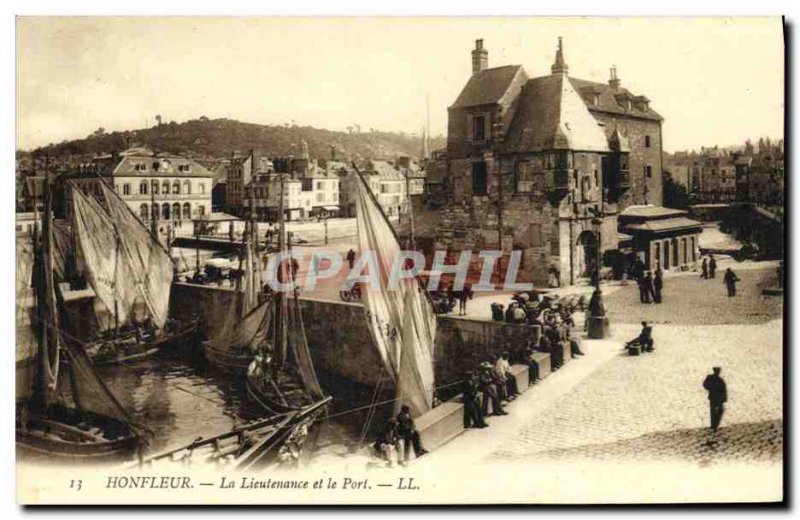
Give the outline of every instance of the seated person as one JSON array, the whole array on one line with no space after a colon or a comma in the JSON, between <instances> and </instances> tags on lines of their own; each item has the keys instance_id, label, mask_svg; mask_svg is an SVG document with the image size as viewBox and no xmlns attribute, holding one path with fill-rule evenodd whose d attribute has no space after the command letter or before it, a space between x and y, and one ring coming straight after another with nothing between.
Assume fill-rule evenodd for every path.
<instances>
[{"instance_id":1,"label":"seated person","mask_svg":"<svg viewBox=\"0 0 800 520\"><path fill-rule=\"evenodd\" d=\"M567 326L565 329L565 340L569 343L570 347L570 351L572 358L585 355L580 348L580 344L578 339L572 335L572 327Z\"/></svg>"},{"instance_id":2,"label":"seated person","mask_svg":"<svg viewBox=\"0 0 800 520\"><path fill-rule=\"evenodd\" d=\"M527 322L527 318L525 312L521 306L515 305L513 309L513 323L520 324L524 324Z\"/></svg>"},{"instance_id":3,"label":"seated person","mask_svg":"<svg viewBox=\"0 0 800 520\"><path fill-rule=\"evenodd\" d=\"M523 350L521 356L520 362L527 365L529 369L529 386L534 384L540 380L538 365L535 361L533 357L535 351L531 346L526 346Z\"/></svg>"},{"instance_id":4,"label":"seated person","mask_svg":"<svg viewBox=\"0 0 800 520\"><path fill-rule=\"evenodd\" d=\"M396 416L397 426L397 434L399 439L403 441L404 460L408 462L412 447L414 451L415 457L418 458L429 452L422 447L419 433L416 429L413 418L411 417L409 405L402 405L400 413Z\"/></svg>"},{"instance_id":5,"label":"seated person","mask_svg":"<svg viewBox=\"0 0 800 520\"><path fill-rule=\"evenodd\" d=\"M482 412L478 398L478 385L473 371L467 371L461 385L462 394L464 402L464 409L463 424L465 429L472 427L477 428L484 428L488 426L484 420L484 416Z\"/></svg>"},{"instance_id":6,"label":"seated person","mask_svg":"<svg viewBox=\"0 0 800 520\"><path fill-rule=\"evenodd\" d=\"M504 321L504 308L502 304L496 302L491 304L492 317L493 321Z\"/></svg>"},{"instance_id":7,"label":"seated person","mask_svg":"<svg viewBox=\"0 0 800 520\"><path fill-rule=\"evenodd\" d=\"M479 389L483 394L482 411L484 416L488 416L488 407L490 400L492 404L493 415L506 415L507 413L503 408L501 404L501 399L497 389L495 378L492 375L492 364L485 362L480 365L480 372L478 378Z\"/></svg>"},{"instance_id":8,"label":"seated person","mask_svg":"<svg viewBox=\"0 0 800 520\"><path fill-rule=\"evenodd\" d=\"M390 418L380 433L373 446L376 451L384 460L388 466L393 466L398 445L397 426L397 422L395 418Z\"/></svg>"},{"instance_id":9,"label":"seated person","mask_svg":"<svg viewBox=\"0 0 800 520\"><path fill-rule=\"evenodd\" d=\"M654 352L654 342L652 336L652 327L646 321L642 321L642 330L638 336L625 344L625 348L632 345L637 345L641 346L643 352Z\"/></svg>"},{"instance_id":10,"label":"seated person","mask_svg":"<svg viewBox=\"0 0 800 520\"><path fill-rule=\"evenodd\" d=\"M497 357L494 368L495 374L499 380L501 385L504 383L509 399L515 399L520 393L517 386L516 378L511 374L510 369L509 355L507 351Z\"/></svg>"},{"instance_id":11,"label":"seated person","mask_svg":"<svg viewBox=\"0 0 800 520\"><path fill-rule=\"evenodd\" d=\"M515 317L515 312L514 312L517 307L517 303L515 302L511 302L505 312L505 322L510 323L514 323Z\"/></svg>"}]
</instances>

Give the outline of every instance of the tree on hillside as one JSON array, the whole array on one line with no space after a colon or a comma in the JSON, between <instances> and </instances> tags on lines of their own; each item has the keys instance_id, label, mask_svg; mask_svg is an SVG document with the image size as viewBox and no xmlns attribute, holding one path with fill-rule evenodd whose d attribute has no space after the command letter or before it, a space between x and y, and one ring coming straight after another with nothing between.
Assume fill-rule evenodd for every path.
<instances>
[{"instance_id":1,"label":"tree on hillside","mask_svg":"<svg viewBox=\"0 0 800 520\"><path fill-rule=\"evenodd\" d=\"M686 187L674 180L669 172L664 172L663 195L663 202L665 207L677 209L687 209L689 205L689 196Z\"/></svg>"}]
</instances>

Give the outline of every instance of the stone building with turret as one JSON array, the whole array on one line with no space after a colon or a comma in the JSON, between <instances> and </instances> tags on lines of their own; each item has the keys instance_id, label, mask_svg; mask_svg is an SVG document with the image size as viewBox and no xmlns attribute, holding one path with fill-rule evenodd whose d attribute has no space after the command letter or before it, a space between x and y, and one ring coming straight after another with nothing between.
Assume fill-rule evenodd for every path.
<instances>
[{"instance_id":1,"label":"stone building with turret","mask_svg":"<svg viewBox=\"0 0 800 520\"><path fill-rule=\"evenodd\" d=\"M472 54L472 74L448 111L448 129L445 176L442 180L446 201L438 208L438 222L425 248L455 251L503 248L503 252L521 251L522 265L518 280L545 286L549 271L556 268L563 286L591 276L599 258L604 270L619 269L623 254L619 249L617 215L629 205L660 205L662 190L662 117L651 108L649 99L626 90L613 67L607 84L571 77L560 37L550 74L531 78L520 64L489 68L488 51L478 39Z\"/></svg>"}]
</instances>

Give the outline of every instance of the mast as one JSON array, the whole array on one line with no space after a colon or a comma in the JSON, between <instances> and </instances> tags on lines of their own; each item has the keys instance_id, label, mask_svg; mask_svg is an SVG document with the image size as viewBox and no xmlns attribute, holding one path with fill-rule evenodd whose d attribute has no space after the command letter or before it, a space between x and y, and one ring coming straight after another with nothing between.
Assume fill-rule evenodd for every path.
<instances>
[{"instance_id":1,"label":"mast","mask_svg":"<svg viewBox=\"0 0 800 520\"><path fill-rule=\"evenodd\" d=\"M273 367L273 375L276 376L284 367L287 355L288 339L288 333L286 319L288 316L287 300L285 291L278 291L279 305L275 306L276 317L275 322L276 346ZM279 223L278 244L278 251L279 255L284 252L287 248L285 241L286 236L284 210L285 202L284 198L285 182L285 173L279 173L279 190L278 219ZM291 258L288 261L288 269L284 260L279 264L278 269L281 283L285 283L289 280L293 280L293 272Z\"/></svg>"},{"instance_id":2,"label":"mast","mask_svg":"<svg viewBox=\"0 0 800 520\"><path fill-rule=\"evenodd\" d=\"M46 159L45 184L43 197L44 201L42 220L42 233L39 250L40 258L40 275L36 285L37 293L37 314L42 332L38 348L39 356L39 368L36 381L35 406L44 411L48 407L50 392L55 386L59 363L59 342L58 335L59 325L57 313L53 271L52 228L52 215L51 178L48 158ZM51 368L51 356L55 368Z\"/></svg>"},{"instance_id":3,"label":"mast","mask_svg":"<svg viewBox=\"0 0 800 520\"><path fill-rule=\"evenodd\" d=\"M409 239L408 248L413 250L416 249L415 244L414 227L413 208L410 191L410 185L409 172L407 168L405 172L406 190L407 202L408 206L409 232Z\"/></svg>"}]
</instances>

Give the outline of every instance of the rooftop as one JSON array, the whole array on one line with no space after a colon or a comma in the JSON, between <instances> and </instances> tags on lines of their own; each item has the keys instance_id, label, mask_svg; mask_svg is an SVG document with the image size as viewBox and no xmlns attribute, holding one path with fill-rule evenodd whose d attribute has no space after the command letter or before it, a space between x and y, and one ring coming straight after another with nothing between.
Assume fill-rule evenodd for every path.
<instances>
[{"instance_id":1,"label":"rooftop","mask_svg":"<svg viewBox=\"0 0 800 520\"><path fill-rule=\"evenodd\" d=\"M683 210L652 205L633 205L628 207L618 215L621 217L641 217L653 219L663 218L673 216L682 216L687 214L687 212Z\"/></svg>"}]
</instances>

